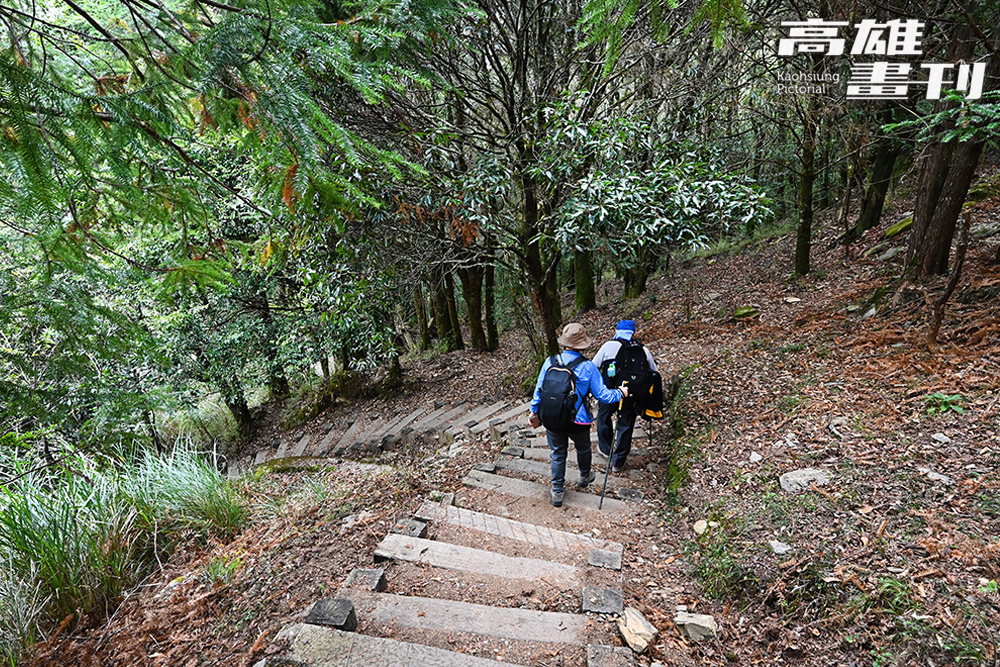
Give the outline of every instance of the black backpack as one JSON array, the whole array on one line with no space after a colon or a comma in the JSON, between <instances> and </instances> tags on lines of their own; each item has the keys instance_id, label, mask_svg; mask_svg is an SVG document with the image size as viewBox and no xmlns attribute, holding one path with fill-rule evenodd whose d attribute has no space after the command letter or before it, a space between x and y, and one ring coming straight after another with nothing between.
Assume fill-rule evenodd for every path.
<instances>
[{"instance_id":1,"label":"black backpack","mask_svg":"<svg viewBox=\"0 0 1000 667\"><path fill-rule=\"evenodd\" d=\"M550 366L546 372L539 390L540 402L537 414L542 424L549 430L560 432L568 431L575 421L577 398L574 369L586 360L582 355L568 364L560 364L558 355L550 357Z\"/></svg>"},{"instance_id":2,"label":"black backpack","mask_svg":"<svg viewBox=\"0 0 1000 667\"><path fill-rule=\"evenodd\" d=\"M652 378L652 373L649 365L644 346L638 341L617 339L621 344L620 348L613 360L608 360L603 363L601 370L607 388L619 388L624 382L628 383L630 397L635 396L641 396L648 391Z\"/></svg>"}]
</instances>

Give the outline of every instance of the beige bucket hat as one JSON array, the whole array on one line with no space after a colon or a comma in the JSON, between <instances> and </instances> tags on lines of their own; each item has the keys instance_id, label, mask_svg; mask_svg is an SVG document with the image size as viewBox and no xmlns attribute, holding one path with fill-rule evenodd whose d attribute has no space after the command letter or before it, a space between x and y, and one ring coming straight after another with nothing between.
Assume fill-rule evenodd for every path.
<instances>
[{"instance_id":1,"label":"beige bucket hat","mask_svg":"<svg viewBox=\"0 0 1000 667\"><path fill-rule=\"evenodd\" d=\"M593 339L587 332L584 326L578 323L570 323L565 326L562 333L558 338L558 342L563 348L580 351L589 348L593 343Z\"/></svg>"}]
</instances>

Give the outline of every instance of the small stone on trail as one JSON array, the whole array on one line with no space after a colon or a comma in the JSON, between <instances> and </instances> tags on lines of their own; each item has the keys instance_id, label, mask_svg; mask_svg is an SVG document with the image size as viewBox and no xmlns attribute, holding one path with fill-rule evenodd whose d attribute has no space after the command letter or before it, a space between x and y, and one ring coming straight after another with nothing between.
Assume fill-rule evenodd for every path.
<instances>
[{"instance_id":1,"label":"small stone on trail","mask_svg":"<svg viewBox=\"0 0 1000 667\"><path fill-rule=\"evenodd\" d=\"M778 555L785 555L790 553L795 550L789 545L780 541L776 540L770 540L769 544L773 552Z\"/></svg>"},{"instance_id":2,"label":"small stone on trail","mask_svg":"<svg viewBox=\"0 0 1000 667\"><path fill-rule=\"evenodd\" d=\"M624 647L615 647L591 644L587 646L587 665L598 667L632 667L633 663L632 655L628 648Z\"/></svg>"},{"instance_id":3,"label":"small stone on trail","mask_svg":"<svg viewBox=\"0 0 1000 667\"><path fill-rule=\"evenodd\" d=\"M351 571L344 585L345 588L355 587L377 592L384 592L387 588L387 584L385 576L385 570L380 568L357 568Z\"/></svg>"},{"instance_id":4,"label":"small stone on trail","mask_svg":"<svg viewBox=\"0 0 1000 667\"><path fill-rule=\"evenodd\" d=\"M779 481L782 490L789 493L797 493L809 489L811 482L815 482L818 487L828 483L830 479L827 473L822 470L811 468L807 468L789 472L780 476Z\"/></svg>"},{"instance_id":5,"label":"small stone on trail","mask_svg":"<svg viewBox=\"0 0 1000 667\"><path fill-rule=\"evenodd\" d=\"M750 462L754 463L758 463L763 460L763 456L756 452L757 451L752 451L749 458Z\"/></svg>"},{"instance_id":6,"label":"small stone on trail","mask_svg":"<svg viewBox=\"0 0 1000 667\"><path fill-rule=\"evenodd\" d=\"M357 619L352 601L345 598L331 598L317 601L312 607L303 621L308 624L332 627L352 633L357 627Z\"/></svg>"},{"instance_id":7,"label":"small stone on trail","mask_svg":"<svg viewBox=\"0 0 1000 667\"><path fill-rule=\"evenodd\" d=\"M951 438L943 433L936 433L932 436L932 440L940 444L949 444L952 440Z\"/></svg>"},{"instance_id":8,"label":"small stone on trail","mask_svg":"<svg viewBox=\"0 0 1000 667\"><path fill-rule=\"evenodd\" d=\"M785 298L784 297L784 302L787 303L797 303L802 301L802 299L795 297L790 296Z\"/></svg>"},{"instance_id":9,"label":"small stone on trail","mask_svg":"<svg viewBox=\"0 0 1000 667\"><path fill-rule=\"evenodd\" d=\"M501 454L511 456L517 458L523 458L524 454L524 449L521 447L510 446L505 448L501 452Z\"/></svg>"},{"instance_id":10,"label":"small stone on trail","mask_svg":"<svg viewBox=\"0 0 1000 667\"><path fill-rule=\"evenodd\" d=\"M622 500L638 502L643 500L644 495L641 491L624 488L619 488L616 492L617 496Z\"/></svg>"},{"instance_id":11,"label":"small stone on trail","mask_svg":"<svg viewBox=\"0 0 1000 667\"><path fill-rule=\"evenodd\" d=\"M483 462L475 464L474 469L480 471L490 473L494 473L497 467L495 462Z\"/></svg>"},{"instance_id":12,"label":"small stone on trail","mask_svg":"<svg viewBox=\"0 0 1000 667\"><path fill-rule=\"evenodd\" d=\"M630 648L637 653L642 653L657 635L657 629L636 609L632 607L626 607L622 618L618 619L618 627L623 637Z\"/></svg>"},{"instance_id":13,"label":"small stone on trail","mask_svg":"<svg viewBox=\"0 0 1000 667\"><path fill-rule=\"evenodd\" d=\"M402 517L395 523L390 532L404 535L409 537L420 538L426 537L427 533L427 523L406 517Z\"/></svg>"},{"instance_id":14,"label":"small stone on trail","mask_svg":"<svg viewBox=\"0 0 1000 667\"><path fill-rule=\"evenodd\" d=\"M932 471L929 468L921 467L917 470L926 476L927 479L936 482L940 482L946 485L950 485L954 483L952 478L950 476Z\"/></svg>"},{"instance_id":15,"label":"small stone on trail","mask_svg":"<svg viewBox=\"0 0 1000 667\"><path fill-rule=\"evenodd\" d=\"M677 625L683 627L689 638L696 642L708 638L715 638L718 636L719 626L712 615L697 614L693 614L685 612L677 612L673 622Z\"/></svg>"},{"instance_id":16,"label":"small stone on trail","mask_svg":"<svg viewBox=\"0 0 1000 667\"><path fill-rule=\"evenodd\" d=\"M613 551L594 548L588 553L588 564L594 566L607 568L615 570L621 570L622 566L622 559L621 554Z\"/></svg>"},{"instance_id":17,"label":"small stone on trail","mask_svg":"<svg viewBox=\"0 0 1000 667\"><path fill-rule=\"evenodd\" d=\"M591 612L605 614L621 614L623 607L623 599L621 591L591 587L584 587L582 597L582 608L584 612Z\"/></svg>"}]
</instances>

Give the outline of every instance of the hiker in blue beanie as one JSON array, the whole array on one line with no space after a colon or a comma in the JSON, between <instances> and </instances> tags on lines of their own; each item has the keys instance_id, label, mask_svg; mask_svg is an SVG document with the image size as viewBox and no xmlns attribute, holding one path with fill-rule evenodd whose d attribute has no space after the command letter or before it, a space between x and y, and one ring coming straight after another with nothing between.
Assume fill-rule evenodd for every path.
<instances>
[{"instance_id":1,"label":"hiker in blue beanie","mask_svg":"<svg viewBox=\"0 0 1000 667\"><path fill-rule=\"evenodd\" d=\"M629 396L618 404L599 404L597 420L598 448L609 460L612 472L619 473L623 471L630 451L633 432L639 405L637 399L648 392L653 373L657 370L656 363L648 349L635 338L636 324L631 320L619 320L613 338L602 346L592 361L600 369L606 385L610 388L616 388L627 382ZM617 425L613 425L613 417L617 413Z\"/></svg>"},{"instance_id":2,"label":"hiker in blue beanie","mask_svg":"<svg viewBox=\"0 0 1000 667\"><path fill-rule=\"evenodd\" d=\"M538 377L530 408L529 422L535 429L545 421L547 440L550 448L551 488L551 503L557 508L563 505L568 442L571 438L576 449L580 478L576 486L583 489L596 479L596 475L592 469L592 456L590 430L593 418L585 398L589 393L597 399L602 408L607 404L619 404L628 394L629 388L607 389L597 367L581 353L593 344L593 339L581 324L569 323L557 340L564 351L545 360ZM546 402L552 397L545 387L560 371L564 377L572 373L572 381L566 385L569 411L564 423L557 426L546 418Z\"/></svg>"}]
</instances>

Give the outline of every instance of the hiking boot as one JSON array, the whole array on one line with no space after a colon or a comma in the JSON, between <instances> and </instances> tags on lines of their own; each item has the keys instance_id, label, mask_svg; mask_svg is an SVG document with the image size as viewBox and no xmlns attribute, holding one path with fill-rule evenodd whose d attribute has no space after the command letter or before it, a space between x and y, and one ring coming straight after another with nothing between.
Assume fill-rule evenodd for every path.
<instances>
[{"instance_id":1,"label":"hiking boot","mask_svg":"<svg viewBox=\"0 0 1000 667\"><path fill-rule=\"evenodd\" d=\"M578 484L578 488L585 488L596 479L596 472L592 471L585 475L581 473L581 475Z\"/></svg>"},{"instance_id":2,"label":"hiking boot","mask_svg":"<svg viewBox=\"0 0 1000 667\"><path fill-rule=\"evenodd\" d=\"M551 493L551 502L554 507L561 507L563 503L564 497L564 492L552 490Z\"/></svg>"},{"instance_id":3,"label":"hiking boot","mask_svg":"<svg viewBox=\"0 0 1000 667\"><path fill-rule=\"evenodd\" d=\"M612 466L612 472L616 474L623 472L625 468L625 462L620 463L622 464Z\"/></svg>"}]
</instances>

